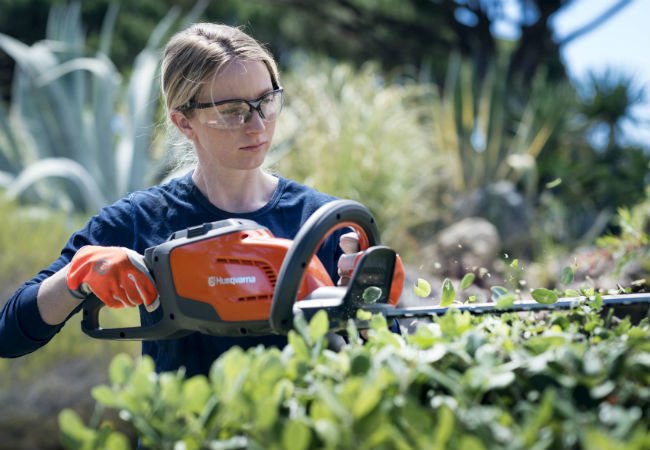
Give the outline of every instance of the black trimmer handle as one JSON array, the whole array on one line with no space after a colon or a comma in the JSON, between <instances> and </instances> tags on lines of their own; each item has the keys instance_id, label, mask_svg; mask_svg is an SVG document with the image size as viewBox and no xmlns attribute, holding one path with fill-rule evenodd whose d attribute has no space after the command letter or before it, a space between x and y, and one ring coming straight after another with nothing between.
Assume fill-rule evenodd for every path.
<instances>
[{"instance_id":1,"label":"black trimmer handle","mask_svg":"<svg viewBox=\"0 0 650 450\"><path fill-rule=\"evenodd\" d=\"M86 334L94 338L116 340L141 340L164 339L175 337L180 337L189 333L188 331L180 331L174 327L167 321L159 321L151 325L146 326L114 328L103 329L99 323L99 316L101 309L106 306L100 299L91 293L84 301L83 306L83 316L81 322L82 331Z\"/></svg>"},{"instance_id":2,"label":"black trimmer handle","mask_svg":"<svg viewBox=\"0 0 650 450\"><path fill-rule=\"evenodd\" d=\"M380 234L373 216L365 206L355 201L349 200L336 200L319 208L305 223L300 229L286 255L280 270L277 283L274 292L269 320L272 331L278 334L286 334L293 328L294 304L307 267L313 256L325 238L335 229L347 226L351 227L360 234L361 249L378 245L380 241Z\"/></svg>"}]
</instances>

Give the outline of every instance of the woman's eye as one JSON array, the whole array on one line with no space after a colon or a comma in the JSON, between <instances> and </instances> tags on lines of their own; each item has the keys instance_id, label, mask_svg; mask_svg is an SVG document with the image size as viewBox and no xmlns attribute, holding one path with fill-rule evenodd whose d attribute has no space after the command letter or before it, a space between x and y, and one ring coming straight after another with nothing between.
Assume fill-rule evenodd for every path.
<instances>
[{"instance_id":1,"label":"woman's eye","mask_svg":"<svg viewBox=\"0 0 650 450\"><path fill-rule=\"evenodd\" d=\"M232 107L234 108L230 108L223 110L219 112L223 115L228 115L232 116L237 115L242 115L246 113L246 111L244 108L240 108Z\"/></svg>"}]
</instances>

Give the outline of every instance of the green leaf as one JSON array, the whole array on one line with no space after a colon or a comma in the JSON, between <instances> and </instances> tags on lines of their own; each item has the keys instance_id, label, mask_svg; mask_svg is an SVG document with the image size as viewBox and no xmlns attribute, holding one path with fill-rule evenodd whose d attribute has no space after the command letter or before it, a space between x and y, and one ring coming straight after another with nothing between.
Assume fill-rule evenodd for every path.
<instances>
[{"instance_id":1,"label":"green leaf","mask_svg":"<svg viewBox=\"0 0 650 450\"><path fill-rule=\"evenodd\" d=\"M603 383L590 389L590 394L592 398L597 399L603 399L612 393L616 389L616 385L612 380L608 380Z\"/></svg>"},{"instance_id":2,"label":"green leaf","mask_svg":"<svg viewBox=\"0 0 650 450\"><path fill-rule=\"evenodd\" d=\"M555 178L555 179L546 183L545 188L550 190L558 186L562 183L562 179L560 178Z\"/></svg>"},{"instance_id":3,"label":"green leaf","mask_svg":"<svg viewBox=\"0 0 650 450\"><path fill-rule=\"evenodd\" d=\"M250 448L250 444L249 439L243 436L237 436L222 440L214 440L210 441L209 446L209 450L242 450Z\"/></svg>"},{"instance_id":4,"label":"green leaf","mask_svg":"<svg viewBox=\"0 0 650 450\"><path fill-rule=\"evenodd\" d=\"M575 276L575 272L573 268L571 266L567 266L562 269L561 273L560 280L562 284L567 285L573 282Z\"/></svg>"},{"instance_id":5,"label":"green leaf","mask_svg":"<svg viewBox=\"0 0 650 450\"><path fill-rule=\"evenodd\" d=\"M414 292L418 297L425 298L429 296L431 292L431 287L430 283L426 280L421 278L419 278L414 286Z\"/></svg>"},{"instance_id":6,"label":"green leaf","mask_svg":"<svg viewBox=\"0 0 650 450\"><path fill-rule=\"evenodd\" d=\"M319 310L312 318L309 325L309 335L312 343L317 342L323 338L329 330L329 322L327 314L325 310Z\"/></svg>"},{"instance_id":7,"label":"green leaf","mask_svg":"<svg viewBox=\"0 0 650 450\"><path fill-rule=\"evenodd\" d=\"M458 448L465 450L487 450L480 438L470 435L463 435L460 436Z\"/></svg>"},{"instance_id":8,"label":"green leaf","mask_svg":"<svg viewBox=\"0 0 650 450\"><path fill-rule=\"evenodd\" d=\"M358 376L366 374L370 369L372 365L372 362L368 354L364 353L358 353L351 356L350 361L350 375L354 376Z\"/></svg>"},{"instance_id":9,"label":"green leaf","mask_svg":"<svg viewBox=\"0 0 650 450\"><path fill-rule=\"evenodd\" d=\"M488 378L487 383L486 390L501 389L506 387L512 384L515 380L515 374L511 371L495 372Z\"/></svg>"},{"instance_id":10,"label":"green leaf","mask_svg":"<svg viewBox=\"0 0 650 450\"><path fill-rule=\"evenodd\" d=\"M324 441L326 445L325 448L332 449L340 448L339 443L341 438L341 434L339 429L334 422L329 420L321 419L320 420L316 420L314 424L316 432L320 438Z\"/></svg>"},{"instance_id":11,"label":"green leaf","mask_svg":"<svg viewBox=\"0 0 650 450\"><path fill-rule=\"evenodd\" d=\"M553 417L555 403L557 395L555 390L551 389L546 389L539 405L531 416L530 414L527 422L524 426L523 430L524 448L531 448L538 438L540 430L544 427L548 426ZM593 447L584 447L588 449Z\"/></svg>"},{"instance_id":12,"label":"green leaf","mask_svg":"<svg viewBox=\"0 0 650 450\"><path fill-rule=\"evenodd\" d=\"M510 293L505 294L497 298L496 303L497 310L498 309L508 309L512 307L513 306L516 299L515 295Z\"/></svg>"},{"instance_id":13,"label":"green leaf","mask_svg":"<svg viewBox=\"0 0 650 450\"><path fill-rule=\"evenodd\" d=\"M543 304L552 304L557 302L558 298L557 294L553 291L545 288L535 288L531 293L531 295L536 302Z\"/></svg>"},{"instance_id":14,"label":"green leaf","mask_svg":"<svg viewBox=\"0 0 650 450\"><path fill-rule=\"evenodd\" d=\"M140 396L145 397L153 395L156 388L157 376L154 370L153 361L150 356L144 356L142 360L139 362L129 380L131 386L134 392Z\"/></svg>"},{"instance_id":15,"label":"green leaf","mask_svg":"<svg viewBox=\"0 0 650 450\"><path fill-rule=\"evenodd\" d=\"M102 432L102 436L100 444L97 448L101 448L103 450L130 450L131 448L128 438L124 434L120 432L114 431L108 427L103 427L101 431Z\"/></svg>"},{"instance_id":16,"label":"green leaf","mask_svg":"<svg viewBox=\"0 0 650 450\"><path fill-rule=\"evenodd\" d=\"M288 344L292 347L295 354L298 359L306 360L310 359L310 355L308 347L303 337L299 334L293 330L290 330L288 336Z\"/></svg>"},{"instance_id":17,"label":"green leaf","mask_svg":"<svg viewBox=\"0 0 650 450\"><path fill-rule=\"evenodd\" d=\"M590 304L591 307L597 310L598 310L603 306L604 302L603 298L600 294L596 294Z\"/></svg>"},{"instance_id":18,"label":"green leaf","mask_svg":"<svg viewBox=\"0 0 650 450\"><path fill-rule=\"evenodd\" d=\"M131 357L122 353L114 357L109 367L109 378L110 382L116 385L120 385L125 384L133 372L134 366Z\"/></svg>"},{"instance_id":19,"label":"green leaf","mask_svg":"<svg viewBox=\"0 0 650 450\"><path fill-rule=\"evenodd\" d=\"M293 320L294 328L299 335L304 339L306 344L311 344L310 337L309 325L306 320L303 314L295 314Z\"/></svg>"},{"instance_id":20,"label":"green leaf","mask_svg":"<svg viewBox=\"0 0 650 450\"><path fill-rule=\"evenodd\" d=\"M566 289L564 292L564 296L567 297L571 298L574 297L580 297L580 293L577 290L573 289Z\"/></svg>"},{"instance_id":21,"label":"green leaf","mask_svg":"<svg viewBox=\"0 0 650 450\"><path fill-rule=\"evenodd\" d=\"M115 391L109 387L104 385L102 385L93 388L91 392L93 398L99 403L105 406L110 407L118 407L120 403L119 401L119 397Z\"/></svg>"},{"instance_id":22,"label":"green leaf","mask_svg":"<svg viewBox=\"0 0 650 450\"><path fill-rule=\"evenodd\" d=\"M374 286L368 286L363 292L362 297L362 301L366 304L372 304L378 301L381 297L383 292L381 288Z\"/></svg>"},{"instance_id":23,"label":"green leaf","mask_svg":"<svg viewBox=\"0 0 650 450\"><path fill-rule=\"evenodd\" d=\"M202 412L212 392L210 385L206 377L204 376L197 375L185 381L182 387L182 396L184 400L181 405L182 407L182 411L193 413L198 413Z\"/></svg>"},{"instance_id":24,"label":"green leaf","mask_svg":"<svg viewBox=\"0 0 650 450\"><path fill-rule=\"evenodd\" d=\"M475 274L471 272L465 274L461 281L460 286L460 290L464 290L471 286L475 280Z\"/></svg>"},{"instance_id":25,"label":"green leaf","mask_svg":"<svg viewBox=\"0 0 650 450\"><path fill-rule=\"evenodd\" d=\"M455 419L453 411L446 406L443 406L438 410L437 425L434 431L434 448L443 449L447 447L447 444L453 434L454 430Z\"/></svg>"},{"instance_id":26,"label":"green leaf","mask_svg":"<svg viewBox=\"0 0 650 450\"><path fill-rule=\"evenodd\" d=\"M360 309L356 311L356 319L360 320L361 321L367 321L371 319L372 317L372 312Z\"/></svg>"},{"instance_id":27,"label":"green leaf","mask_svg":"<svg viewBox=\"0 0 650 450\"><path fill-rule=\"evenodd\" d=\"M387 327L387 322L385 317L383 315L379 314L374 314L371 319L370 322L370 327L374 330L386 330L388 326Z\"/></svg>"},{"instance_id":28,"label":"green leaf","mask_svg":"<svg viewBox=\"0 0 650 450\"><path fill-rule=\"evenodd\" d=\"M447 307L451 305L455 299L455 290L453 284L451 280L447 278L445 278L442 284L440 306Z\"/></svg>"},{"instance_id":29,"label":"green leaf","mask_svg":"<svg viewBox=\"0 0 650 450\"><path fill-rule=\"evenodd\" d=\"M355 420L360 420L373 410L380 402L383 396L383 383L377 383L375 379L366 383L360 390L356 399L352 405L352 414Z\"/></svg>"},{"instance_id":30,"label":"green leaf","mask_svg":"<svg viewBox=\"0 0 650 450\"><path fill-rule=\"evenodd\" d=\"M78 414L74 411L70 409L63 409L58 417L58 421L59 427L62 433L62 442L65 448L70 449L81 449L92 448L92 444L94 440L96 432L86 427Z\"/></svg>"},{"instance_id":31,"label":"green leaf","mask_svg":"<svg viewBox=\"0 0 650 450\"><path fill-rule=\"evenodd\" d=\"M283 428L282 437L283 448L287 449L304 450L309 448L311 441L311 429L301 421L290 419Z\"/></svg>"},{"instance_id":32,"label":"green leaf","mask_svg":"<svg viewBox=\"0 0 650 450\"><path fill-rule=\"evenodd\" d=\"M595 291L594 287L586 285L585 285L580 288L580 291L583 296L590 297L595 295Z\"/></svg>"},{"instance_id":33,"label":"green leaf","mask_svg":"<svg viewBox=\"0 0 650 450\"><path fill-rule=\"evenodd\" d=\"M492 301L497 302L499 298L503 297L504 296L510 295L510 292L505 287L499 286L494 286L490 288L491 293L491 297Z\"/></svg>"},{"instance_id":34,"label":"green leaf","mask_svg":"<svg viewBox=\"0 0 650 450\"><path fill-rule=\"evenodd\" d=\"M335 388L320 381L315 381L312 386L317 399L321 400L323 404L328 408L329 412L341 422L350 422L351 418L350 411L347 410L341 400L336 394Z\"/></svg>"}]
</instances>

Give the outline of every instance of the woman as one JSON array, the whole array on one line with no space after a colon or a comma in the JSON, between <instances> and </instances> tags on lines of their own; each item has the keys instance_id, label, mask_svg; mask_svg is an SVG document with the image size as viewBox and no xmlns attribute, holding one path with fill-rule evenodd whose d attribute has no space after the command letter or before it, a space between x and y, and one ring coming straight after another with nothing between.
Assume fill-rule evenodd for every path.
<instances>
[{"instance_id":1,"label":"woman","mask_svg":"<svg viewBox=\"0 0 650 450\"><path fill-rule=\"evenodd\" d=\"M143 262L142 254L146 248L163 242L175 231L199 224L236 217L250 219L268 228L278 237L293 238L306 219L317 209L334 198L297 183L264 171L261 167L272 141L276 119L282 108L283 94L275 61L255 40L237 28L214 24L195 24L174 36L165 48L161 71L162 92L171 122L193 145L197 162L193 171L168 183L133 193L100 211L80 230L72 235L57 260L17 290L0 312L0 357L15 357L31 352L44 345L59 331L67 319L81 308L82 299L91 291L110 307L139 306L142 324L150 324L157 319L157 293L154 283ZM180 339L143 342L143 353L154 358L157 371L175 370L184 365L187 376L207 373L212 362L234 344L246 348L260 344L282 346L287 342L283 336L247 337L214 337L195 333ZM326 241L317 255L335 280L337 261L341 254L336 234ZM340 243L348 252L357 250L354 236L344 235Z\"/></svg>"}]
</instances>

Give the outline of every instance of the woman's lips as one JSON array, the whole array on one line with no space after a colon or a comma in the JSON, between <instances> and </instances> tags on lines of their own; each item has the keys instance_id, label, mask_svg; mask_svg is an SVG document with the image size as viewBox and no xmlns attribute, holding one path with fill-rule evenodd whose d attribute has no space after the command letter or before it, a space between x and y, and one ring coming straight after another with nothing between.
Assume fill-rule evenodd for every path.
<instances>
[{"instance_id":1,"label":"woman's lips","mask_svg":"<svg viewBox=\"0 0 650 450\"><path fill-rule=\"evenodd\" d=\"M248 151L254 151L261 150L264 146L267 143L265 142L260 142L262 143L255 144L248 146L240 147L241 150Z\"/></svg>"}]
</instances>

